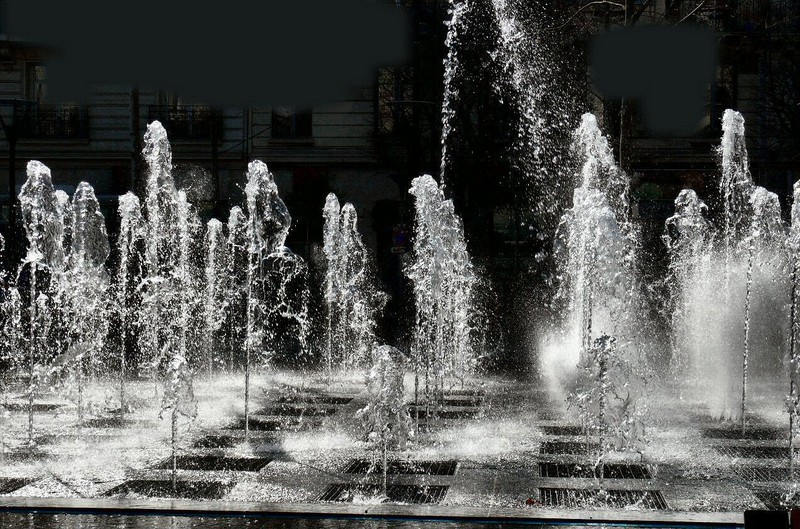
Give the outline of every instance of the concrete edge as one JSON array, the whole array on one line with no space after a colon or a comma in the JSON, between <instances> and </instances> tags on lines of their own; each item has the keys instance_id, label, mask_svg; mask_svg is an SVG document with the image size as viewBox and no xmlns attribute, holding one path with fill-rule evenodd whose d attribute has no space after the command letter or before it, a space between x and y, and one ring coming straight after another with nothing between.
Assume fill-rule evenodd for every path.
<instances>
[{"instance_id":1,"label":"concrete edge","mask_svg":"<svg viewBox=\"0 0 800 529\"><path fill-rule=\"evenodd\" d=\"M607 510L588 510L582 511L559 509L525 508L487 508L460 506L375 504L279 503L175 500L113 498L49 498L0 496L0 512L94 514L184 516L198 516L272 518L340 518L409 519L436 521L454 521L496 523L503 522L532 523L543 522L607 524L637 523L645 527L669 527L673 525L688 527L744 527L743 512L707 512L703 513L667 511Z\"/></svg>"}]
</instances>

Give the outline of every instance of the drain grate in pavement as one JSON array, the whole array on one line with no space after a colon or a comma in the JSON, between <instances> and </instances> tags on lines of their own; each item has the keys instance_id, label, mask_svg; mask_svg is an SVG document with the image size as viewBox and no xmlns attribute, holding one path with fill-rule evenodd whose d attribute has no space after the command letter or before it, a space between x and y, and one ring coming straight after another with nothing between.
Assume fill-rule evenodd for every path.
<instances>
[{"instance_id":1,"label":"drain grate in pavement","mask_svg":"<svg viewBox=\"0 0 800 529\"><path fill-rule=\"evenodd\" d=\"M443 408L445 409L435 409L435 407L426 408L425 406L415 406L411 405L409 408L409 413L412 418L417 418L417 412L420 419L434 418L437 417L443 419L462 419L475 418L478 414L478 410L473 409L459 410Z\"/></svg>"},{"instance_id":2,"label":"drain grate in pavement","mask_svg":"<svg viewBox=\"0 0 800 529\"><path fill-rule=\"evenodd\" d=\"M208 435L197 440L194 444L194 448L233 448L244 439L238 437L218 435Z\"/></svg>"},{"instance_id":3,"label":"drain grate in pavement","mask_svg":"<svg viewBox=\"0 0 800 529\"><path fill-rule=\"evenodd\" d=\"M771 459L777 459L788 458L788 450L786 447L764 446L731 446L719 445L715 447L718 452L729 457L742 458Z\"/></svg>"},{"instance_id":4,"label":"drain grate in pavement","mask_svg":"<svg viewBox=\"0 0 800 529\"><path fill-rule=\"evenodd\" d=\"M481 389L467 389L456 389L444 390L443 392L445 396L458 396L481 397L485 397L485 391Z\"/></svg>"},{"instance_id":5,"label":"drain grate in pavement","mask_svg":"<svg viewBox=\"0 0 800 529\"><path fill-rule=\"evenodd\" d=\"M577 436L584 435L583 427L579 425L549 425L540 427L545 434L559 436Z\"/></svg>"},{"instance_id":6,"label":"drain grate in pavement","mask_svg":"<svg viewBox=\"0 0 800 529\"><path fill-rule=\"evenodd\" d=\"M559 412L554 410L540 409L536 411L537 417L541 420L562 420L564 417L564 413Z\"/></svg>"},{"instance_id":7,"label":"drain grate in pavement","mask_svg":"<svg viewBox=\"0 0 800 529\"><path fill-rule=\"evenodd\" d=\"M483 402L481 398L455 397L443 399L440 403L446 407L475 407L480 406ZM408 406L417 406L424 408L427 404L424 399L419 402L410 402ZM430 402L430 406L432 407L436 406L437 402L433 397Z\"/></svg>"},{"instance_id":8,"label":"drain grate in pavement","mask_svg":"<svg viewBox=\"0 0 800 529\"><path fill-rule=\"evenodd\" d=\"M543 441L540 446L539 454L556 454L579 455L595 452L599 450L599 445L596 443L590 443L575 441Z\"/></svg>"},{"instance_id":9,"label":"drain grate in pavement","mask_svg":"<svg viewBox=\"0 0 800 529\"><path fill-rule=\"evenodd\" d=\"M254 431L281 431L289 428L291 426L285 425L282 421L275 419L268 419L261 417L249 417L249 430ZM226 429L240 430L244 430L246 424L243 417L232 424L226 427Z\"/></svg>"},{"instance_id":10,"label":"drain grate in pavement","mask_svg":"<svg viewBox=\"0 0 800 529\"><path fill-rule=\"evenodd\" d=\"M794 509L800 507L800 498L796 497L792 498L787 498L787 494L785 491L775 490L756 490L752 492L760 502L761 501L766 509L777 510Z\"/></svg>"},{"instance_id":11,"label":"drain grate in pavement","mask_svg":"<svg viewBox=\"0 0 800 529\"><path fill-rule=\"evenodd\" d=\"M386 494L389 502L416 504L437 504L443 500L449 487L442 485L431 485L427 486L413 485L388 485ZM331 484L322 494L319 501L344 502L352 502L356 496L371 497L378 497L382 495L382 486L373 484Z\"/></svg>"},{"instance_id":12,"label":"drain grate in pavement","mask_svg":"<svg viewBox=\"0 0 800 529\"><path fill-rule=\"evenodd\" d=\"M90 428L128 428L142 424L136 421L119 417L101 417L89 419L83 421L83 427Z\"/></svg>"},{"instance_id":13,"label":"drain grate in pavement","mask_svg":"<svg viewBox=\"0 0 800 529\"><path fill-rule=\"evenodd\" d=\"M539 463L540 477L561 478L600 478L600 469L590 464L585 465L581 465L562 463ZM606 464L603 468L603 479L651 479L651 475L649 471L645 466L639 465L613 464Z\"/></svg>"},{"instance_id":14,"label":"drain grate in pavement","mask_svg":"<svg viewBox=\"0 0 800 529\"><path fill-rule=\"evenodd\" d=\"M64 404L46 403L34 403L32 407L33 412L52 412L64 407ZM10 402L0 405L0 406L11 412L28 412L28 403L22 402Z\"/></svg>"},{"instance_id":15,"label":"drain grate in pavement","mask_svg":"<svg viewBox=\"0 0 800 529\"><path fill-rule=\"evenodd\" d=\"M29 484L34 482L35 480L27 478L0 478L0 494L8 494L13 492Z\"/></svg>"},{"instance_id":16,"label":"drain grate in pavement","mask_svg":"<svg viewBox=\"0 0 800 529\"><path fill-rule=\"evenodd\" d=\"M395 474L454 475L457 467L457 461L453 460L437 461L418 461L402 460L400 461L389 461L387 472L389 474ZM364 459L355 459L350 461L344 471L344 473L353 474L382 473L382 466L379 462L373 466L371 461Z\"/></svg>"},{"instance_id":17,"label":"drain grate in pavement","mask_svg":"<svg viewBox=\"0 0 800 529\"><path fill-rule=\"evenodd\" d=\"M768 427L760 426L758 427L752 427L747 429L743 438L740 427L726 428L719 427L709 428L702 429L702 437L714 439L736 439L759 440L778 440L788 438L786 429L782 428Z\"/></svg>"},{"instance_id":18,"label":"drain grate in pavement","mask_svg":"<svg viewBox=\"0 0 800 529\"><path fill-rule=\"evenodd\" d=\"M789 468L785 467L770 467L748 466L737 466L733 469L736 476L750 482L791 482ZM800 472L796 472L795 476L800 476Z\"/></svg>"},{"instance_id":19,"label":"drain grate in pavement","mask_svg":"<svg viewBox=\"0 0 800 529\"><path fill-rule=\"evenodd\" d=\"M175 497L197 499L221 499L232 489L233 483L214 481L177 481L174 490L171 480L129 480L105 492L105 496L135 494L153 497Z\"/></svg>"},{"instance_id":20,"label":"drain grate in pavement","mask_svg":"<svg viewBox=\"0 0 800 529\"><path fill-rule=\"evenodd\" d=\"M628 490L568 489L564 488L540 488L540 499L543 505L557 507L579 508L602 507L623 508L633 506L645 509L667 509L666 501L660 491Z\"/></svg>"},{"instance_id":21,"label":"drain grate in pavement","mask_svg":"<svg viewBox=\"0 0 800 529\"><path fill-rule=\"evenodd\" d=\"M177 469L188 470L231 471L238 471L257 472L267 465L272 460L271 458L251 457L246 458L209 455L183 455L176 458ZM152 468L157 469L172 469L172 459L168 458Z\"/></svg>"},{"instance_id":22,"label":"drain grate in pavement","mask_svg":"<svg viewBox=\"0 0 800 529\"><path fill-rule=\"evenodd\" d=\"M294 406L285 404L277 407L271 407L265 408L259 411L258 414L263 415L298 417L307 417L328 416L333 414L336 412L336 408L321 408L310 406Z\"/></svg>"},{"instance_id":23,"label":"drain grate in pavement","mask_svg":"<svg viewBox=\"0 0 800 529\"><path fill-rule=\"evenodd\" d=\"M280 403L297 403L316 404L339 405L344 405L350 403L353 399L353 397L348 397L325 395L306 394L304 395L286 395L277 400Z\"/></svg>"}]
</instances>

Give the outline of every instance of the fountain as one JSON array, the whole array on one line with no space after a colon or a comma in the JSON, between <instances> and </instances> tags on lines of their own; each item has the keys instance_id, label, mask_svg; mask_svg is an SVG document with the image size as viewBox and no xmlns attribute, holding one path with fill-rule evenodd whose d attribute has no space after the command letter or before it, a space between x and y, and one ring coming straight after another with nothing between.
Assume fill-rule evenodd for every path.
<instances>
[{"instance_id":1,"label":"fountain","mask_svg":"<svg viewBox=\"0 0 800 529\"><path fill-rule=\"evenodd\" d=\"M426 408L434 397L441 399L447 377L462 381L478 367L479 354L473 347L473 292L476 282L476 276L466 248L461 221L455 214L452 201L445 198L443 190L429 174L413 179L410 192L416 199L415 229L413 261L405 272L413 284L416 318L411 353L415 382L415 402L419 402L419 375L424 374ZM415 418L419 423L418 410Z\"/></svg>"},{"instance_id":2,"label":"fountain","mask_svg":"<svg viewBox=\"0 0 800 529\"><path fill-rule=\"evenodd\" d=\"M371 264L357 228L357 213L352 204L347 203L340 208L338 198L332 192L327 198L323 212L324 220L323 251L326 258L325 281L325 299L327 307L327 324L324 362L329 373L333 372L335 364L341 371L365 366L371 360L372 350L377 344L376 331L377 321L385 303L385 295L376 288Z\"/></svg>"}]
</instances>

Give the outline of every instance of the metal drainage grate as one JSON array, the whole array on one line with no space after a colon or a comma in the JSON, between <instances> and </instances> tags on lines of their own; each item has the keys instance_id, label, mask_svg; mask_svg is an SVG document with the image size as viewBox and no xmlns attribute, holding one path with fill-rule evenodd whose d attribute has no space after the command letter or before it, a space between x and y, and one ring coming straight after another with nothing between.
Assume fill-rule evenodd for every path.
<instances>
[{"instance_id":1,"label":"metal drainage grate","mask_svg":"<svg viewBox=\"0 0 800 529\"><path fill-rule=\"evenodd\" d=\"M545 434L559 436L574 436L585 435L583 427L579 425L550 425L540 427Z\"/></svg>"},{"instance_id":2,"label":"metal drainage grate","mask_svg":"<svg viewBox=\"0 0 800 529\"><path fill-rule=\"evenodd\" d=\"M437 461L414 461L405 460L401 461L389 461L387 474L395 474L454 475L457 467L457 461L453 460ZM345 468L344 473L353 474L382 473L382 466L379 462L374 465L371 461L363 459L353 459Z\"/></svg>"},{"instance_id":3,"label":"metal drainage grate","mask_svg":"<svg viewBox=\"0 0 800 529\"><path fill-rule=\"evenodd\" d=\"M248 426L250 431L278 431L286 429L284 425L280 420L272 419L267 419L259 417L250 417ZM245 426L244 418L242 418L230 425L225 429L244 430Z\"/></svg>"},{"instance_id":4,"label":"metal drainage grate","mask_svg":"<svg viewBox=\"0 0 800 529\"><path fill-rule=\"evenodd\" d=\"M581 455L589 453L593 453L599 450L599 445L596 443L590 443L575 441L543 441L540 446L539 454L556 454Z\"/></svg>"},{"instance_id":5,"label":"metal drainage grate","mask_svg":"<svg viewBox=\"0 0 800 529\"><path fill-rule=\"evenodd\" d=\"M336 412L336 408L319 408L312 406L296 406L285 404L280 406L265 408L259 411L258 414L263 415L283 416L294 417L307 417L328 416L333 414Z\"/></svg>"},{"instance_id":6,"label":"metal drainage grate","mask_svg":"<svg viewBox=\"0 0 800 529\"><path fill-rule=\"evenodd\" d=\"M176 497L196 499L221 499L232 489L233 483L214 481L177 481L174 490L171 480L129 480L107 491L104 496L135 494L153 497Z\"/></svg>"},{"instance_id":7,"label":"metal drainage grate","mask_svg":"<svg viewBox=\"0 0 800 529\"><path fill-rule=\"evenodd\" d=\"M543 420L560 420L564 418L564 413L559 412L554 410L540 409L536 411L538 419Z\"/></svg>"},{"instance_id":8,"label":"metal drainage grate","mask_svg":"<svg viewBox=\"0 0 800 529\"><path fill-rule=\"evenodd\" d=\"M580 508L600 507L623 508L633 506L645 509L667 509L667 504L660 491L628 490L568 489L564 488L540 488L540 499L543 505L557 507Z\"/></svg>"},{"instance_id":9,"label":"metal drainage grate","mask_svg":"<svg viewBox=\"0 0 800 529\"><path fill-rule=\"evenodd\" d=\"M600 478L600 468L589 464L583 465L560 463L539 463L540 477L561 478ZM603 479L651 479L652 477L649 471L645 466L639 465L613 464L607 464L603 466Z\"/></svg>"},{"instance_id":10,"label":"metal drainage grate","mask_svg":"<svg viewBox=\"0 0 800 529\"><path fill-rule=\"evenodd\" d=\"M779 459L788 458L789 450L785 447L763 446L730 446L720 445L715 447L718 452L729 457L742 458L771 459Z\"/></svg>"},{"instance_id":11,"label":"metal drainage grate","mask_svg":"<svg viewBox=\"0 0 800 529\"><path fill-rule=\"evenodd\" d=\"M449 390L444 390L443 392L445 396L462 396L481 397L485 397L485 391L482 389L451 389Z\"/></svg>"},{"instance_id":12,"label":"metal drainage grate","mask_svg":"<svg viewBox=\"0 0 800 529\"><path fill-rule=\"evenodd\" d=\"M281 397L278 401L280 403L298 403L315 404L338 405L345 405L349 403L353 400L353 397L348 397L325 395L306 394L304 395L286 395Z\"/></svg>"},{"instance_id":13,"label":"metal drainage grate","mask_svg":"<svg viewBox=\"0 0 800 529\"><path fill-rule=\"evenodd\" d=\"M774 490L757 490L752 492L760 502L761 501L765 508L771 510L778 510L795 509L800 507L800 497L788 498L786 491Z\"/></svg>"},{"instance_id":14,"label":"metal drainage grate","mask_svg":"<svg viewBox=\"0 0 800 529\"><path fill-rule=\"evenodd\" d=\"M409 406L409 413L412 418L419 417L420 419L435 418L437 417L443 419L463 419L474 418L478 415L478 410L472 409L463 410L449 409L437 409L433 406L427 408L424 406L413 406Z\"/></svg>"},{"instance_id":15,"label":"metal drainage grate","mask_svg":"<svg viewBox=\"0 0 800 529\"><path fill-rule=\"evenodd\" d=\"M32 407L32 412L52 412L64 407L64 404L46 403L34 403ZM11 412L28 412L29 408L29 404L24 402L8 402L0 406Z\"/></svg>"},{"instance_id":16,"label":"metal drainage grate","mask_svg":"<svg viewBox=\"0 0 800 529\"><path fill-rule=\"evenodd\" d=\"M481 398L459 397L453 397L451 398L446 398L439 400L432 398L427 404L424 400L409 403L409 406L424 408L428 403L432 408L439 404L446 407L479 407L483 402Z\"/></svg>"},{"instance_id":17,"label":"metal drainage grate","mask_svg":"<svg viewBox=\"0 0 800 529\"><path fill-rule=\"evenodd\" d=\"M0 478L0 494L8 494L13 492L29 484L34 482L35 480L27 478Z\"/></svg>"},{"instance_id":18,"label":"metal drainage grate","mask_svg":"<svg viewBox=\"0 0 800 529\"><path fill-rule=\"evenodd\" d=\"M198 440L194 443L194 448L233 448L244 439L231 436L215 435L208 435Z\"/></svg>"},{"instance_id":19,"label":"metal drainage grate","mask_svg":"<svg viewBox=\"0 0 800 529\"><path fill-rule=\"evenodd\" d=\"M787 429L781 428L759 426L748 428L742 437L741 427L725 428L718 427L710 428L706 428L702 430L703 437L714 439L735 439L758 440L778 440L788 438Z\"/></svg>"},{"instance_id":20,"label":"metal drainage grate","mask_svg":"<svg viewBox=\"0 0 800 529\"><path fill-rule=\"evenodd\" d=\"M101 417L99 418L88 419L83 421L83 427L90 428L129 428L140 424L139 422L119 417Z\"/></svg>"},{"instance_id":21,"label":"metal drainage grate","mask_svg":"<svg viewBox=\"0 0 800 529\"><path fill-rule=\"evenodd\" d=\"M791 482L789 468L785 467L770 467L748 466L736 466L734 470L735 475L740 478L750 482ZM800 478L800 472L796 472L795 476Z\"/></svg>"},{"instance_id":22,"label":"metal drainage grate","mask_svg":"<svg viewBox=\"0 0 800 529\"><path fill-rule=\"evenodd\" d=\"M272 460L271 458L262 458L258 457L244 458L209 455L185 455L176 457L176 464L178 469L187 470L230 471L237 471L258 472ZM159 469L172 469L172 459L168 458L152 468Z\"/></svg>"},{"instance_id":23,"label":"metal drainage grate","mask_svg":"<svg viewBox=\"0 0 800 529\"><path fill-rule=\"evenodd\" d=\"M437 504L443 500L449 487L444 485L430 485L426 486L414 485L388 485L386 494L389 502L416 504ZM344 502L351 502L358 496L370 498L382 496L382 486L374 484L331 484L322 494L319 501Z\"/></svg>"}]
</instances>

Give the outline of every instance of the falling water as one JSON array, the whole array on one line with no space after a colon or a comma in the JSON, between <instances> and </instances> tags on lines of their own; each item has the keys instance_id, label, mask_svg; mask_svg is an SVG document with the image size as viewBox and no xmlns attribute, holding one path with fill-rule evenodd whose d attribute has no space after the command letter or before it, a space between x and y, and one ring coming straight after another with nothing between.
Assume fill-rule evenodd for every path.
<instances>
[{"instance_id":1,"label":"falling water","mask_svg":"<svg viewBox=\"0 0 800 529\"><path fill-rule=\"evenodd\" d=\"M452 201L445 198L443 190L429 174L413 179L410 192L416 199L415 232L413 247L413 260L406 273L412 283L416 310L416 316L412 349L413 368L417 377L422 372L425 376L426 402L430 394L429 379L433 379L437 391L441 390L445 377L454 377L461 380L476 369L479 359L472 343L474 290L476 277L467 249L461 221L454 211Z\"/></svg>"},{"instance_id":2,"label":"falling water","mask_svg":"<svg viewBox=\"0 0 800 529\"><path fill-rule=\"evenodd\" d=\"M125 380L127 372L126 357L129 337L133 336L138 326L138 313L137 292L143 278L142 257L139 245L144 241L144 224L139 199L131 191L119 197L120 232L117 238L117 244L119 260L116 283L116 306L118 313L119 329L120 391L119 389L120 412L122 416L126 412L125 393Z\"/></svg>"},{"instance_id":3,"label":"falling water","mask_svg":"<svg viewBox=\"0 0 800 529\"><path fill-rule=\"evenodd\" d=\"M110 306L108 297L109 277L105 269L105 263L110 253L110 249L105 222L93 189L87 182L80 182L73 197L71 210L73 214L71 248L66 276L66 295L68 315L65 322L69 338L69 344L62 365L70 365L77 383L79 424L82 424L82 414L84 379L86 373L96 374L101 364L110 313Z\"/></svg>"},{"instance_id":4,"label":"falling water","mask_svg":"<svg viewBox=\"0 0 800 529\"><path fill-rule=\"evenodd\" d=\"M223 330L225 316L228 310L228 292L227 288L230 281L227 275L229 255L227 251L222 222L216 219L210 219L207 224L205 240L206 253L205 268L204 320L205 324L204 341L207 372L211 376L215 364L221 360L213 356L224 347Z\"/></svg>"},{"instance_id":5,"label":"falling water","mask_svg":"<svg viewBox=\"0 0 800 529\"><path fill-rule=\"evenodd\" d=\"M385 296L375 285L373 273L367 250L358 231L356 210L350 202L339 208L339 200L332 192L327 198L323 213L325 219L323 249L326 259L325 288L325 298L327 306L326 356L325 363L330 373L335 363L342 370L365 367L377 342L375 335L377 320L385 302Z\"/></svg>"}]
</instances>

